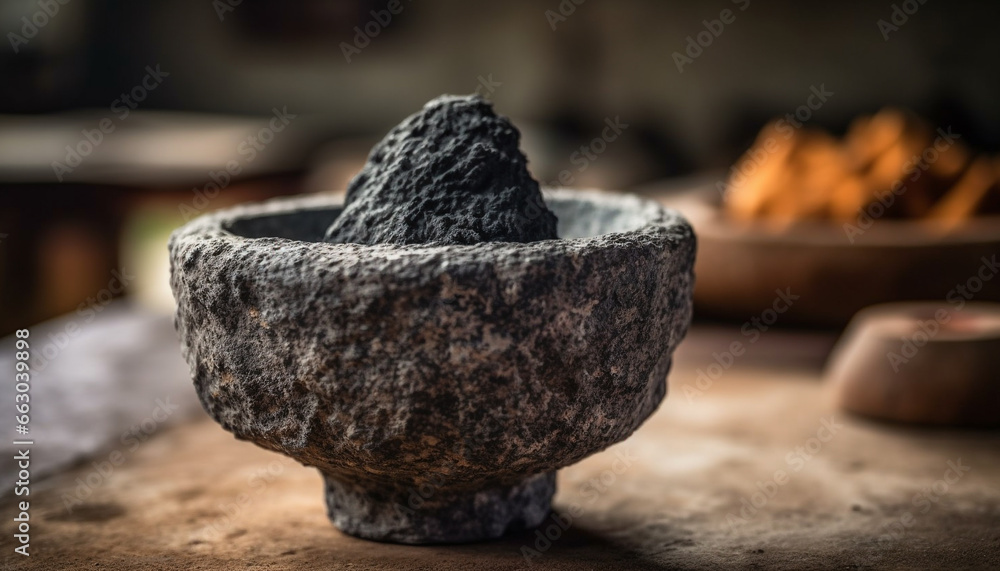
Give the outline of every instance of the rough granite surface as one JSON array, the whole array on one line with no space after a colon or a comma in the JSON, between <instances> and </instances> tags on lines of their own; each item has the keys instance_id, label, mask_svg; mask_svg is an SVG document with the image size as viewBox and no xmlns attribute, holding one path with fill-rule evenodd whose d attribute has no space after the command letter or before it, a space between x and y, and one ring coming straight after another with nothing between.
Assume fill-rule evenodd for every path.
<instances>
[{"instance_id":1,"label":"rough granite surface","mask_svg":"<svg viewBox=\"0 0 1000 571\"><path fill-rule=\"evenodd\" d=\"M536 529L511 533L495 541L443 547L373 544L344 535L330 526L321 500L323 478L286 458L233 439L204 421L157 432L80 504L67 511L65 502L95 470L92 460L107 461L107 453L49 478L31 478L31 557L14 553L19 498L10 491L0 500L4 520L0 522L0 568L21 571L85 570L96 571L417 571L442 570L512 571L819 570L842 571L909 570L998 570L1000 562L1000 431L970 431L915 428L846 416L832 406L822 377L826 354L838 332L770 329L701 394L690 400L683 394L741 335L740 325L695 327L675 353L668 392L673 393L630 439L560 470L552 514ZM798 473L789 467L786 456L815 438L825 418L843 427ZM971 468L924 512L913 504L947 483L941 480L958 461ZM778 469L790 477L749 519L741 517ZM136 384L147 381L137 370Z\"/></svg>"},{"instance_id":2,"label":"rough granite surface","mask_svg":"<svg viewBox=\"0 0 1000 571\"><path fill-rule=\"evenodd\" d=\"M661 403L672 353L690 325L695 240L690 226L676 213L633 197L557 190L547 202L559 217L561 239L527 243L490 242L471 245L368 245L323 243L324 230L342 207L327 197L285 199L231 209L200 218L175 232L170 241L171 283L178 305L176 324L202 405L215 420L239 438L288 455L324 474L331 520L342 530L362 537L407 543L458 542L497 537L509 529L538 525L549 511L554 471L628 437Z\"/></svg>"},{"instance_id":3,"label":"rough granite surface","mask_svg":"<svg viewBox=\"0 0 1000 571\"><path fill-rule=\"evenodd\" d=\"M348 187L344 211L327 230L325 240L334 243L451 244L473 244L483 242L529 242L556 238L557 219L544 203L538 184L528 172L526 158L519 148L520 134L507 118L496 115L490 103L477 96L442 96L431 101L420 111L393 128L372 150L365 166Z\"/></svg>"}]
</instances>

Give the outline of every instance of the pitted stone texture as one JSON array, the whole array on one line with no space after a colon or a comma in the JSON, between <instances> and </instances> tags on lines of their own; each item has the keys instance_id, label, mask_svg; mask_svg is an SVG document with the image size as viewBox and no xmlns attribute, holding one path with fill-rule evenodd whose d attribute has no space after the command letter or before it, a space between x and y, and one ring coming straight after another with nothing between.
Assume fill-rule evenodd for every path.
<instances>
[{"instance_id":1,"label":"pitted stone texture","mask_svg":"<svg viewBox=\"0 0 1000 571\"><path fill-rule=\"evenodd\" d=\"M402 490L396 489L373 490L332 477L325 477L325 492L329 519L342 531L362 538L412 544L435 543L457 543L499 538L506 532L538 527L549 513L551 500L555 492L555 472L532 476L513 486L490 487L473 492L458 494L429 485Z\"/></svg>"},{"instance_id":2,"label":"pitted stone texture","mask_svg":"<svg viewBox=\"0 0 1000 571\"><path fill-rule=\"evenodd\" d=\"M538 184L527 171L527 160L519 148L520 134L507 118L496 115L490 103L477 96L443 96L429 102L424 108L395 127L372 150L365 166L348 187L343 214L334 220L325 237L328 242L370 244L474 244L484 242L529 242L556 238L556 217L546 208Z\"/></svg>"},{"instance_id":3,"label":"pitted stone texture","mask_svg":"<svg viewBox=\"0 0 1000 571\"><path fill-rule=\"evenodd\" d=\"M333 244L321 242L327 223L340 209L329 198L286 199L219 212L189 223L170 238L172 285L178 304L176 324L201 402L210 415L238 437L286 454L352 489L363 489L368 500L389 502L425 485L436 486L436 500L412 520L426 523L407 536L386 520L384 532L370 520L370 506L351 513L350 502L335 499L340 516L332 518L342 529L371 538L413 542L460 541L491 537L468 527L474 517L435 521L434 513L459 508L472 493L521 485L531 476L551 472L630 436L664 397L671 355L690 325L695 241L691 228L678 214L633 197L562 191L549 196L548 204L559 217L562 239L528 243L488 243L450 246ZM499 522L475 524L494 530L548 508L549 494L535 493L520 517L504 507L482 513L504 514ZM502 493L484 501L506 502Z\"/></svg>"}]
</instances>

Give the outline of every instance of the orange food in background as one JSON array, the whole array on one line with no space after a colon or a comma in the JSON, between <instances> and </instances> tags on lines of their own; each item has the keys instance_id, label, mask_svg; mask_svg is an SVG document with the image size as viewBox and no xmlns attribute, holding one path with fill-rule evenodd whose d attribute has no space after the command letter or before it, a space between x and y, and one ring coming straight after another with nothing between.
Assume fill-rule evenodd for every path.
<instances>
[{"instance_id":1,"label":"orange food in background","mask_svg":"<svg viewBox=\"0 0 1000 571\"><path fill-rule=\"evenodd\" d=\"M874 115L856 119L841 140L822 131L807 129L793 130L774 121L763 128L752 146L738 162L728 183L724 209L728 216L737 220L763 220L781 225L803 220L826 220L838 222L853 222L876 202L879 217L926 220L940 227L953 228L974 215L1000 213L1000 159L974 155L958 137L944 129L936 129L915 117L900 110L887 108Z\"/></svg>"}]
</instances>

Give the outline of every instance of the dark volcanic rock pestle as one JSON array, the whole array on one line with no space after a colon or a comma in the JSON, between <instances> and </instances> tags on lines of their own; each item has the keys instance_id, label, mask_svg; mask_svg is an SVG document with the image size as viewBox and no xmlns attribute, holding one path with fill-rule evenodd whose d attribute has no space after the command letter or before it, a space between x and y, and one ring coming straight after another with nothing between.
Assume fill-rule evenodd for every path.
<instances>
[{"instance_id":1,"label":"dark volcanic rock pestle","mask_svg":"<svg viewBox=\"0 0 1000 571\"><path fill-rule=\"evenodd\" d=\"M495 114L490 103L477 96L443 96L429 102L424 109L393 128L372 150L367 163L348 188L344 210L327 231L325 241L339 243L380 244L474 244L484 242L531 242L556 238L556 217L545 205L538 184L527 171L525 157L519 149L520 133L508 120Z\"/></svg>"}]
</instances>

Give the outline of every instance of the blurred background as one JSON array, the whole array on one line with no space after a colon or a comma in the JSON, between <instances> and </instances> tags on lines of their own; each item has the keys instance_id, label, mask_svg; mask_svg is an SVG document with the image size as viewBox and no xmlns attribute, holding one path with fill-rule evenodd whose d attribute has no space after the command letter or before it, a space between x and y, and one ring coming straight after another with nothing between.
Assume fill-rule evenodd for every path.
<instances>
[{"instance_id":1,"label":"blurred background","mask_svg":"<svg viewBox=\"0 0 1000 571\"><path fill-rule=\"evenodd\" d=\"M623 2L403 2L385 26L371 15L387 9L382 1L304 0L291 6L278 0L162 1L123 3L100 0L55 1L46 13L36 0L10 0L0 5L0 23L9 44L0 53L5 83L0 96L0 232L6 235L0 251L0 333L71 311L106 285L113 268L149 266L126 293L169 308L162 243L170 229L191 216L237 202L291 193L342 190L363 162L369 148L390 127L440 93L481 93L521 128L532 171L543 184L639 191L684 177L721 181L767 121L816 103L801 123L841 135L855 118L890 105L912 110L933 126L951 126L971 149L994 153L1000 145L1000 77L995 72L1000 40L992 31L1000 11L996 2L919 3L917 12L894 14L893 4L851 1L821 11L792 1L695 3L630 0ZM580 153L616 118L628 127L598 153ZM265 143L251 141L278 110L296 117ZM240 171L216 193L213 185L231 160ZM731 23L720 20L722 10L731 10ZM809 100L814 88L830 95Z\"/></svg>"},{"instance_id":2,"label":"blurred background","mask_svg":"<svg viewBox=\"0 0 1000 571\"><path fill-rule=\"evenodd\" d=\"M1000 563L1000 447L996 431L949 432L953 428L1000 426L996 357L1000 342L1000 267L1000 73L1000 2L920 0L848 1L820 4L780 0L563 0L487 2L412 0L4 0L0 8L0 338L0 369L13 370L14 330L31 328L32 436L45 446L33 458L33 477L53 476L41 501L52 550L79 563L156 553L165 569L190 565L177 554L260 559L288 556L369 559L377 550L329 536L314 472L294 467L238 517L220 506L248 490L246 474L274 464L274 456L233 440L203 417L173 330L166 241L174 229L197 216L239 203L304 193L341 193L387 130L440 94L479 93L519 127L530 170L543 185L633 192L682 210L698 234L694 326L676 355L666 404L632 442L647 458L583 520L583 534L553 550L583 566L637 556L700 569L719 565L790 567L996 568ZM798 446L816 440L818 422L846 410L887 424L855 420L741 535L719 531ZM889 550L869 543L959 456L973 463L973 473ZM583 483L612 464L610 452L561 472L559 506ZM113 448L128 458L112 479L91 486L91 461ZM273 530L299 526L299 509L316 524L304 525L297 553L272 541ZM151 446L123 447L139 425L146 436L184 420ZM508 549L519 564L518 541L460 553L472 559ZM867 312L848 328L853 316L873 304L919 302ZM13 411L13 384L0 393L4 416ZM2 473L6 485L18 476L9 462ZM224 534L202 536L224 518ZM941 431L906 430L908 424L938 427Z\"/></svg>"}]
</instances>

